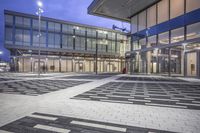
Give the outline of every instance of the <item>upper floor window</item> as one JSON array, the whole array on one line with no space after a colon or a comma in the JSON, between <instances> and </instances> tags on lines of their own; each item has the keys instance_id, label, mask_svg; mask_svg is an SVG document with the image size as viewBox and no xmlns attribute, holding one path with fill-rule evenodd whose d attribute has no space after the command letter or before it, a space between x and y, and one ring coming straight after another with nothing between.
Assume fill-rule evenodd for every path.
<instances>
[{"instance_id":1,"label":"upper floor window","mask_svg":"<svg viewBox=\"0 0 200 133\"><path fill-rule=\"evenodd\" d=\"M94 29L87 28L87 37L96 37L96 30Z\"/></svg>"},{"instance_id":2,"label":"upper floor window","mask_svg":"<svg viewBox=\"0 0 200 133\"><path fill-rule=\"evenodd\" d=\"M139 30L139 31L144 30L146 27L146 11L144 11L140 13L139 16L139 22L138 24L139 28L138 26Z\"/></svg>"},{"instance_id":3,"label":"upper floor window","mask_svg":"<svg viewBox=\"0 0 200 133\"><path fill-rule=\"evenodd\" d=\"M70 25L63 24L62 27L62 32L64 33L73 34L73 27L74 26Z\"/></svg>"},{"instance_id":4,"label":"upper floor window","mask_svg":"<svg viewBox=\"0 0 200 133\"><path fill-rule=\"evenodd\" d=\"M158 39L159 45L169 44L169 32L165 32L163 33L162 33L158 35Z\"/></svg>"},{"instance_id":5,"label":"upper floor window","mask_svg":"<svg viewBox=\"0 0 200 133\"><path fill-rule=\"evenodd\" d=\"M169 20L169 0L161 0L158 4L158 13L157 11L158 15L158 23L161 23Z\"/></svg>"},{"instance_id":6,"label":"upper floor window","mask_svg":"<svg viewBox=\"0 0 200 133\"><path fill-rule=\"evenodd\" d=\"M186 0L186 12L189 12L200 8L200 1L198 0Z\"/></svg>"},{"instance_id":7,"label":"upper floor window","mask_svg":"<svg viewBox=\"0 0 200 133\"><path fill-rule=\"evenodd\" d=\"M32 20L33 22L33 27L34 29L38 29L39 28L39 23L38 19L34 19ZM45 23L47 22L43 20L40 22L40 26L42 27L40 27L42 30L46 30L47 23Z\"/></svg>"},{"instance_id":8,"label":"upper floor window","mask_svg":"<svg viewBox=\"0 0 200 133\"><path fill-rule=\"evenodd\" d=\"M156 25L156 5L153 6L148 9L147 10L147 27L150 27Z\"/></svg>"},{"instance_id":9,"label":"upper floor window","mask_svg":"<svg viewBox=\"0 0 200 133\"><path fill-rule=\"evenodd\" d=\"M12 26L13 22L13 16L11 15L5 15L5 20L6 24L11 24Z\"/></svg>"},{"instance_id":10,"label":"upper floor window","mask_svg":"<svg viewBox=\"0 0 200 133\"><path fill-rule=\"evenodd\" d=\"M75 29L75 33L76 35L80 35L85 36L85 31L86 31L84 27L80 27L76 26L73 28Z\"/></svg>"},{"instance_id":11,"label":"upper floor window","mask_svg":"<svg viewBox=\"0 0 200 133\"><path fill-rule=\"evenodd\" d=\"M179 29L172 30L171 33L171 43L174 43L179 42L184 40L184 28L177 28Z\"/></svg>"},{"instance_id":12,"label":"upper floor window","mask_svg":"<svg viewBox=\"0 0 200 133\"><path fill-rule=\"evenodd\" d=\"M137 15L131 18L131 32L132 34L137 32L138 30L138 25L137 20L138 22L137 16Z\"/></svg>"},{"instance_id":13,"label":"upper floor window","mask_svg":"<svg viewBox=\"0 0 200 133\"><path fill-rule=\"evenodd\" d=\"M183 14L184 14L184 0L171 0L170 3L170 9L171 7L170 12L170 17L171 19L179 16Z\"/></svg>"},{"instance_id":14,"label":"upper floor window","mask_svg":"<svg viewBox=\"0 0 200 133\"><path fill-rule=\"evenodd\" d=\"M187 26L187 39L191 39L198 38L200 37L200 22L190 25Z\"/></svg>"}]
</instances>

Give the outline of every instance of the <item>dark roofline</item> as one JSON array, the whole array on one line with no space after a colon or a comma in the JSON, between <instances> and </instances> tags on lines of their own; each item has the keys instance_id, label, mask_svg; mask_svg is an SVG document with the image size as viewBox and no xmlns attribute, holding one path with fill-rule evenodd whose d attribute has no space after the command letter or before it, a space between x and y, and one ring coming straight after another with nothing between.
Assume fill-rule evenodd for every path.
<instances>
[{"instance_id":1,"label":"dark roofline","mask_svg":"<svg viewBox=\"0 0 200 133\"><path fill-rule=\"evenodd\" d=\"M99 30L103 30L113 32L122 34L126 35L127 33L111 29L107 28L106 28L95 26L84 24L74 22L70 21L67 21L59 19L52 18L48 17L42 16L42 20L47 20L60 23L71 25L76 26L82 27L91 28ZM31 14L18 12L9 10L4 10L4 14L9 14L13 15L26 17L31 18L38 19L38 16Z\"/></svg>"},{"instance_id":2,"label":"dark roofline","mask_svg":"<svg viewBox=\"0 0 200 133\"><path fill-rule=\"evenodd\" d=\"M128 17L130 18L130 19L136 15L137 15L147 9L150 8L150 7L155 5L161 1L162 0L157 0L159 1L154 2L148 6L142 9L134 14Z\"/></svg>"},{"instance_id":3,"label":"dark roofline","mask_svg":"<svg viewBox=\"0 0 200 133\"><path fill-rule=\"evenodd\" d=\"M145 10L161 1L161 0L156 1L154 2L150 5L146 7L145 7L137 12L128 17L126 18L128 19L118 18L120 17L115 17L103 14L97 13L96 11L95 13L93 12L96 5L100 3L99 2L102 0L93 0L91 4L89 5L88 10L88 14L94 15L102 17L114 19L119 21L122 20L120 21L125 21L130 23L131 20L130 19L134 16L140 13Z\"/></svg>"},{"instance_id":4,"label":"dark roofline","mask_svg":"<svg viewBox=\"0 0 200 133\"><path fill-rule=\"evenodd\" d=\"M98 13L95 12L95 14L93 11L96 5L100 3L99 2L102 0L93 0L92 2L87 9L88 10L88 14L93 15L100 16L98 17L103 17L111 19L114 19L120 21L121 20L122 21L129 22L130 24L130 19L124 19L116 17L106 15Z\"/></svg>"}]
</instances>

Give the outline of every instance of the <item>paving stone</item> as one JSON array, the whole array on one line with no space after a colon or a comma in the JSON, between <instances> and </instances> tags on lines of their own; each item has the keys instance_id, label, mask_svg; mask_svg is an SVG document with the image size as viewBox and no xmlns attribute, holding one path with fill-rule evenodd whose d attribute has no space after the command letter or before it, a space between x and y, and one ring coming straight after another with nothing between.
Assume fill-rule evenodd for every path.
<instances>
[{"instance_id":1,"label":"paving stone","mask_svg":"<svg viewBox=\"0 0 200 133\"><path fill-rule=\"evenodd\" d=\"M153 106L171 107L174 108L186 108L191 109L200 110L200 102L195 99L200 99L200 95L198 93L199 88L200 90L200 85L190 84L185 84L185 87L188 87L187 91L184 91L187 89L182 89L183 87L183 83L177 84L158 83L157 81L153 83L149 83L121 82L110 82L79 95L75 96L74 98L84 97L84 98L97 101L118 102L121 100L124 103L128 103L133 104L137 104ZM89 95L85 95L89 93L95 94L95 98ZM174 93L170 93L172 89L173 88ZM192 102L190 99L193 99L193 104ZM187 100L189 96L190 100ZM186 99L185 101L183 100Z\"/></svg>"},{"instance_id":2,"label":"paving stone","mask_svg":"<svg viewBox=\"0 0 200 133\"><path fill-rule=\"evenodd\" d=\"M152 132L167 133L172 133L172 132L161 130L137 127L120 125L118 124L108 123L90 120L85 119L81 119L70 117L53 115L47 114L38 113L34 113L28 117L24 117L8 124L1 127L0 126L0 130L4 130L6 132L27 133L25 132L32 133L50 133L54 132L67 133L114 133L148 133ZM49 118L54 118L52 119Z\"/></svg>"}]
</instances>

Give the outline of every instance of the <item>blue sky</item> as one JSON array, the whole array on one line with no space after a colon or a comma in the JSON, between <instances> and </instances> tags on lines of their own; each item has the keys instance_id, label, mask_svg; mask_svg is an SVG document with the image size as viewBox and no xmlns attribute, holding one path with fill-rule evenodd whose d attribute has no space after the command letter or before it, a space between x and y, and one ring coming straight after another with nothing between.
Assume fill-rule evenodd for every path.
<instances>
[{"instance_id":1,"label":"blue sky","mask_svg":"<svg viewBox=\"0 0 200 133\"><path fill-rule=\"evenodd\" d=\"M116 21L111 19L104 18L90 15L87 14L87 8L93 0L42 0L43 4L43 7L44 11L43 16L59 19L69 21L85 24L97 26L102 27L111 28L113 24L114 24L120 27L123 25L120 21ZM1 0L0 3L0 50L3 50L4 54L0 55L2 59L9 60L9 54L8 50L5 49L3 45L4 35L4 15L3 13L5 9L14 11L27 13L31 14L35 14L35 13L37 9L37 0ZM128 28L129 30L129 24L124 23L124 26Z\"/></svg>"}]
</instances>

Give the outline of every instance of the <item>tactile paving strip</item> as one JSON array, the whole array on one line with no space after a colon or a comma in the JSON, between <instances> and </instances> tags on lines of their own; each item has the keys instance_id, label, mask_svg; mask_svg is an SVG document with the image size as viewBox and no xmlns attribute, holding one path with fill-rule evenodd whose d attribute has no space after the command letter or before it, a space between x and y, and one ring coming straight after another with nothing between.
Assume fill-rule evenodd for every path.
<instances>
[{"instance_id":1,"label":"tactile paving strip","mask_svg":"<svg viewBox=\"0 0 200 133\"><path fill-rule=\"evenodd\" d=\"M114 102L131 104L135 104L153 106L170 107L174 108L191 109L195 109L200 110L200 85L196 84L177 84L157 83L145 83L123 82L110 82L108 83L103 85L96 88L74 97L72 98L75 99L90 100L108 102Z\"/></svg>"}]
</instances>

